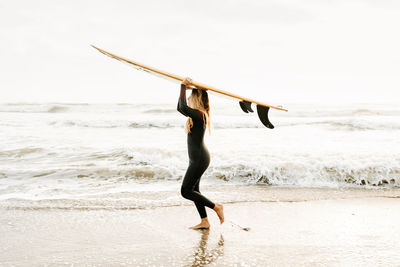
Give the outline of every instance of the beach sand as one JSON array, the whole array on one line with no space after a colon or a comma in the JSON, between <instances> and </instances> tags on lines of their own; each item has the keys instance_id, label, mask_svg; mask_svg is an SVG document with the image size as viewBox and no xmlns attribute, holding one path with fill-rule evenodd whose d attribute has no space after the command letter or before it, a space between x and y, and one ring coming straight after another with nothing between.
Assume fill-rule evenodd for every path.
<instances>
[{"instance_id":1,"label":"beach sand","mask_svg":"<svg viewBox=\"0 0 400 267\"><path fill-rule=\"evenodd\" d=\"M195 207L188 201L186 205L140 209L106 208L90 209L69 207L55 208L38 207L29 208L2 202L0 208L0 266L145 266L347 266L400 266L400 190L355 190L345 191L333 189L308 189L292 188L288 189L265 187L265 194L274 194L274 201L269 200L233 203L225 203L225 223L221 226L215 213L207 208L212 229L198 231L187 229L200 221ZM318 194L324 198L288 198L289 192L294 195L313 195ZM243 231L240 227L250 227L249 231Z\"/></svg>"}]
</instances>

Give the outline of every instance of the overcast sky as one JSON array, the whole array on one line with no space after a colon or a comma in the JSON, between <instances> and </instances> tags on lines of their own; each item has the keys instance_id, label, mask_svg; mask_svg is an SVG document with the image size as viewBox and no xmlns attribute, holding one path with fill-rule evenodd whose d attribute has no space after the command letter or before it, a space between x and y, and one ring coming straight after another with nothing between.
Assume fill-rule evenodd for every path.
<instances>
[{"instance_id":1,"label":"overcast sky","mask_svg":"<svg viewBox=\"0 0 400 267\"><path fill-rule=\"evenodd\" d=\"M109 58L91 48L90 43L116 54L178 75L189 76L198 81L269 104L302 103L319 102L324 103L397 102L400 97L400 1L379 0L345 0L341 1L315 0L297 0L262 1L240 0L222 1L210 0L196 1L184 0L108 1L102 0L56 1L0 0L0 102L150 102L154 101L168 103L177 99L179 92L178 85L136 70Z\"/></svg>"}]
</instances>

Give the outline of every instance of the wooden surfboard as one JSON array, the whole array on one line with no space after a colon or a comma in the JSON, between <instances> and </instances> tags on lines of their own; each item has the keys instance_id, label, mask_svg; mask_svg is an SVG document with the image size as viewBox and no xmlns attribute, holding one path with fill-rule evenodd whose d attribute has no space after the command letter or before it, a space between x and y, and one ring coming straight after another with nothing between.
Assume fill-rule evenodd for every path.
<instances>
[{"instance_id":1,"label":"wooden surfboard","mask_svg":"<svg viewBox=\"0 0 400 267\"><path fill-rule=\"evenodd\" d=\"M193 88L213 91L214 92L241 100L239 103L241 108L245 112L254 112L251 108L251 103L257 104L257 112L260 119L265 126L271 129L275 127L269 122L268 116L268 112L269 108L285 111L289 111L281 107L274 106L270 105L254 100L247 98L225 91L216 88L205 84L194 81L192 81ZM185 79L183 77L170 73L139 63L116 55L106 51L93 45L90 45L96 49L100 52L110 57L120 61L138 69L162 78L175 82L179 83Z\"/></svg>"}]
</instances>

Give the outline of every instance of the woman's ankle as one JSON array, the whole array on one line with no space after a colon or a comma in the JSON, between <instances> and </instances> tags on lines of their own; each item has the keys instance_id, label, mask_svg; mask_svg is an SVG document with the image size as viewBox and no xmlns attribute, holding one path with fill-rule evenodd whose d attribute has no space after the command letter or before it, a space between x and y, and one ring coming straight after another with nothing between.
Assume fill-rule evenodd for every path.
<instances>
[{"instance_id":1,"label":"woman's ankle","mask_svg":"<svg viewBox=\"0 0 400 267\"><path fill-rule=\"evenodd\" d=\"M201 222L203 223L204 222L209 222L207 217L203 218L201 218Z\"/></svg>"}]
</instances>

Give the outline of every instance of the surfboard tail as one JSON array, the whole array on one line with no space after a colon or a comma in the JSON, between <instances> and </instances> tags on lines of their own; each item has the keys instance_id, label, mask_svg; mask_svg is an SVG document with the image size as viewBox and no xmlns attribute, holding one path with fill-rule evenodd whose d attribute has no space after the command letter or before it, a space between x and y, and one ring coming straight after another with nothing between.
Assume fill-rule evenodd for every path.
<instances>
[{"instance_id":1,"label":"surfboard tail","mask_svg":"<svg viewBox=\"0 0 400 267\"><path fill-rule=\"evenodd\" d=\"M270 129L274 129L274 127L270 121L269 120L268 113L270 108L261 105L257 105L257 113L259 118L263 124L264 125L268 128ZM240 101L239 103L241 108L245 113L252 112L253 112L251 105L253 103L246 101Z\"/></svg>"},{"instance_id":2,"label":"surfboard tail","mask_svg":"<svg viewBox=\"0 0 400 267\"><path fill-rule=\"evenodd\" d=\"M270 108L265 106L257 105L257 111L259 118L261 121L267 128L271 129L275 128L274 127L270 121L269 122L268 113Z\"/></svg>"},{"instance_id":3,"label":"surfboard tail","mask_svg":"<svg viewBox=\"0 0 400 267\"><path fill-rule=\"evenodd\" d=\"M253 111L251 107L251 102L245 101L244 100L239 102L241 108L245 113L252 112L253 112Z\"/></svg>"}]
</instances>

